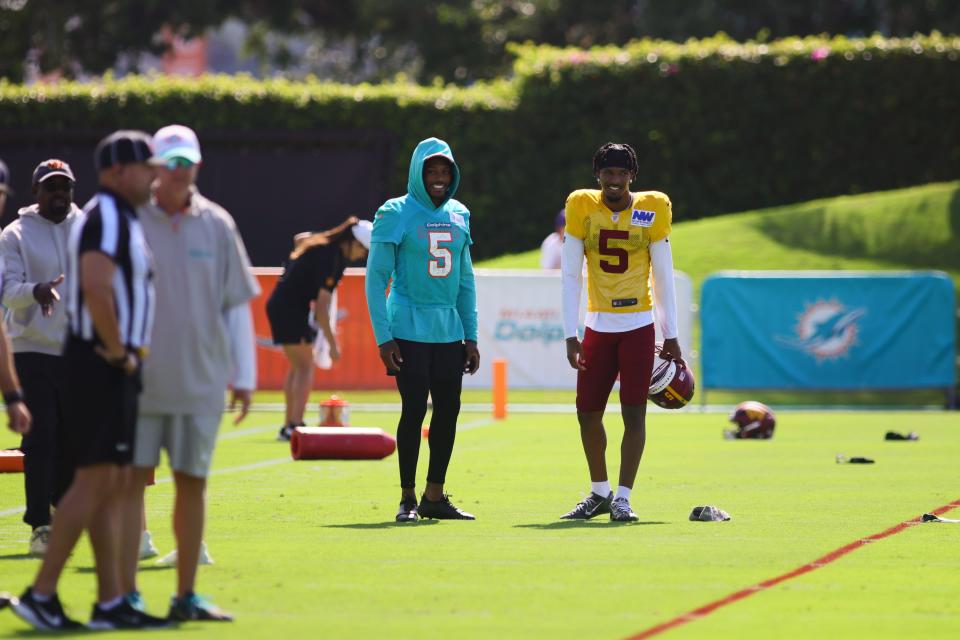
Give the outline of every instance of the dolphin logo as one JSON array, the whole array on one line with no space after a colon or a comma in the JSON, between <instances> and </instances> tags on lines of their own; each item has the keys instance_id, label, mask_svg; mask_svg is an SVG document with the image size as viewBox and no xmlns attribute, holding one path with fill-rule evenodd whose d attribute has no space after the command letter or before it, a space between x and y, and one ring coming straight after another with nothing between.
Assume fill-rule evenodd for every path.
<instances>
[{"instance_id":1,"label":"dolphin logo","mask_svg":"<svg viewBox=\"0 0 960 640\"><path fill-rule=\"evenodd\" d=\"M805 352L815 357L818 362L835 359L845 356L856 343L859 332L857 321L868 313L865 308L848 309L836 299L808 304L798 316L795 337L776 337L777 341L788 346Z\"/></svg>"}]
</instances>

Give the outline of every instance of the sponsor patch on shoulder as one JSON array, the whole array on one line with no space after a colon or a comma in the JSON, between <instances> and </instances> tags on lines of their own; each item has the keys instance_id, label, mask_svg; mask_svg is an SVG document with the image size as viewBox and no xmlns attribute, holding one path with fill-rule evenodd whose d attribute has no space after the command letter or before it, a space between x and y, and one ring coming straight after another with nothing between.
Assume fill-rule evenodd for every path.
<instances>
[{"instance_id":1,"label":"sponsor patch on shoulder","mask_svg":"<svg viewBox=\"0 0 960 640\"><path fill-rule=\"evenodd\" d=\"M654 221L656 213L653 211L634 209L632 213L630 225L634 226L647 227L651 227Z\"/></svg>"},{"instance_id":2,"label":"sponsor patch on shoulder","mask_svg":"<svg viewBox=\"0 0 960 640\"><path fill-rule=\"evenodd\" d=\"M465 226L465 222L464 218L461 214L454 212L449 213L450 221L455 224L459 226Z\"/></svg>"}]
</instances>

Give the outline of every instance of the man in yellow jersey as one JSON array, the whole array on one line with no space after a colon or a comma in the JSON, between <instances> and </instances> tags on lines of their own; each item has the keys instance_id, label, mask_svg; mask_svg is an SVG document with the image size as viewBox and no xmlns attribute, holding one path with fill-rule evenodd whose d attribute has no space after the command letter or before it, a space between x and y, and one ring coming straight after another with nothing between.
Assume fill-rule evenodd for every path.
<instances>
[{"instance_id":1,"label":"man in yellow jersey","mask_svg":"<svg viewBox=\"0 0 960 640\"><path fill-rule=\"evenodd\" d=\"M592 481L591 494L561 518L566 519L589 519L608 512L613 521L637 521L629 500L645 443L645 413L655 347L654 312L664 338L661 357L683 361L678 340L672 258L669 241L672 213L669 197L656 191L630 192L630 185L637 172L636 152L627 144L607 143L596 152L592 165L600 189L573 191L566 201L566 226L561 264L563 317L568 361L578 371L576 403L582 441ZM624 424L619 483L615 495L609 483L605 461L606 435L602 420L608 397L619 374L621 411ZM578 315L584 257L587 261L588 303L585 334L582 343L578 336ZM651 270L653 274L655 307L650 289Z\"/></svg>"}]
</instances>

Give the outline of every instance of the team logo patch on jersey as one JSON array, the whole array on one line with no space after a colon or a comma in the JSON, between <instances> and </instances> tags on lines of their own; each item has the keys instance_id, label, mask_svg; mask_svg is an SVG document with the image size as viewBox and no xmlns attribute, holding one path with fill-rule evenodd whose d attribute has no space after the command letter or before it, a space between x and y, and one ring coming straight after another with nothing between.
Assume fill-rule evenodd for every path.
<instances>
[{"instance_id":1,"label":"team logo patch on jersey","mask_svg":"<svg viewBox=\"0 0 960 640\"><path fill-rule=\"evenodd\" d=\"M639 210L635 209L632 211L631 222L631 226L651 227L654 221L656 215L654 211Z\"/></svg>"}]
</instances>

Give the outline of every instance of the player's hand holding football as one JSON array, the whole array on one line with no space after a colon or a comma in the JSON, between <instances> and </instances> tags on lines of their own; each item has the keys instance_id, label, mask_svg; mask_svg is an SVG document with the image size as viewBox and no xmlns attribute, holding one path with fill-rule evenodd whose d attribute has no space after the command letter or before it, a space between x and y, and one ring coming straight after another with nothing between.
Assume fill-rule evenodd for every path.
<instances>
[{"instance_id":1,"label":"player's hand holding football","mask_svg":"<svg viewBox=\"0 0 960 640\"><path fill-rule=\"evenodd\" d=\"M687 368L687 364L682 356L681 348L677 337L663 340L660 356L663 359L668 359L679 363Z\"/></svg>"},{"instance_id":2,"label":"player's hand holding football","mask_svg":"<svg viewBox=\"0 0 960 640\"><path fill-rule=\"evenodd\" d=\"M399 347L395 341L391 340L379 346L379 352L381 360L389 371L398 372L403 361Z\"/></svg>"},{"instance_id":3,"label":"player's hand holding football","mask_svg":"<svg viewBox=\"0 0 960 640\"><path fill-rule=\"evenodd\" d=\"M465 349L464 372L472 375L478 370L480 362L480 356L477 343L469 340L465 341Z\"/></svg>"},{"instance_id":4,"label":"player's hand holding football","mask_svg":"<svg viewBox=\"0 0 960 640\"><path fill-rule=\"evenodd\" d=\"M572 337L566 339L567 356L570 366L575 369L582 371L586 370L585 362L581 341L576 337Z\"/></svg>"}]
</instances>

